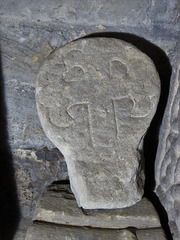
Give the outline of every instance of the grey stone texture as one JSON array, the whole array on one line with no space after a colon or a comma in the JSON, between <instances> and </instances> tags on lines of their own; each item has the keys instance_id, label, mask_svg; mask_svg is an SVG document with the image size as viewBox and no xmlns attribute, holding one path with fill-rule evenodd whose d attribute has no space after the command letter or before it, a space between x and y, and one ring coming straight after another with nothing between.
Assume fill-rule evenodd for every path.
<instances>
[{"instance_id":1,"label":"grey stone texture","mask_svg":"<svg viewBox=\"0 0 180 240\"><path fill-rule=\"evenodd\" d=\"M22 215L18 233L16 235L15 239L20 240L24 240L27 228L31 222L33 215L34 210L37 203L41 195L48 185L55 181L60 180L67 180L68 178L67 167L63 157L58 149L47 150L49 149L45 148L41 150L25 149L14 149L12 153L14 160L15 175L17 184L18 191L18 195L21 208L21 215Z\"/></svg>"},{"instance_id":2,"label":"grey stone texture","mask_svg":"<svg viewBox=\"0 0 180 240\"><path fill-rule=\"evenodd\" d=\"M180 137L179 133L180 125L180 112L179 108L180 100L180 40L177 45L175 60L171 81L170 92L169 98L164 117L162 124L160 133L158 150L155 167L156 177L156 192L168 213L169 220L169 224L173 233L174 239L180 239Z\"/></svg>"},{"instance_id":3,"label":"grey stone texture","mask_svg":"<svg viewBox=\"0 0 180 240\"><path fill-rule=\"evenodd\" d=\"M120 208L130 206L141 200L144 188L144 178L143 167L144 163L142 150L143 138L155 113L160 93L160 81L153 62L144 54L133 46L121 40L109 38L91 38L89 39L81 39L66 45L58 49L44 62L37 75L36 98L38 113L43 129L47 136L58 148L63 154L67 163L71 186L77 200L79 206L88 209L105 209Z\"/></svg>"},{"instance_id":4,"label":"grey stone texture","mask_svg":"<svg viewBox=\"0 0 180 240\"><path fill-rule=\"evenodd\" d=\"M171 60L173 61L175 46L179 34L178 13L178 0L174 0L167 2L146 0L116 1L96 0L98 1L87 1L85 5L78 0L61 1L61 5L59 1L53 0L45 4L43 0L38 1L32 0L31 2L18 0L15 2L12 0L1 0L0 5L0 19L1 47L4 73L6 86L10 140L12 148L31 148L40 149L46 146L50 149L54 147L51 143L45 136L40 125L37 114L34 95L36 75L40 65L54 49L74 40L92 33L111 32L124 32L133 34L142 37L155 44L164 50ZM73 13L72 8L76 11Z\"/></svg>"},{"instance_id":5,"label":"grey stone texture","mask_svg":"<svg viewBox=\"0 0 180 240\"><path fill-rule=\"evenodd\" d=\"M143 199L134 206L122 209L104 210L84 210L78 206L69 184L54 184L49 186L40 199L37 205L33 219L34 221L27 231L26 240L37 239L72 239L76 240L85 239L105 239L140 240L166 240L166 238L160 224L159 219L155 210L151 203L147 199Z\"/></svg>"},{"instance_id":6,"label":"grey stone texture","mask_svg":"<svg viewBox=\"0 0 180 240\"><path fill-rule=\"evenodd\" d=\"M32 240L36 239L41 240L65 240L69 239L78 240L84 239L82 240L95 240L93 239L102 240L107 240L111 239L116 240L166 240L166 237L165 237L162 229L144 230L138 230L137 229L135 233L128 230L116 230L98 229L84 228L55 226L50 225L46 224L45 224L38 223L34 224L28 229L27 236L25 240Z\"/></svg>"},{"instance_id":7,"label":"grey stone texture","mask_svg":"<svg viewBox=\"0 0 180 240\"><path fill-rule=\"evenodd\" d=\"M128 230L118 230L104 229L84 228L61 226L54 226L46 224L36 223L35 223L28 229L27 234L25 240L32 240L36 239L41 240L71 240L69 239L78 240L82 240L80 239L87 240L95 240L93 239L100 240L107 240L111 239L116 240L137 240L137 238L134 233L133 233Z\"/></svg>"},{"instance_id":8,"label":"grey stone texture","mask_svg":"<svg viewBox=\"0 0 180 240\"><path fill-rule=\"evenodd\" d=\"M55 181L62 180L68 180L67 168L62 155L57 149L50 150L46 149L40 150L39 151L35 150L31 150L13 149L13 156L15 160L16 179L18 183L17 185L19 188L18 190L19 194L19 198L22 205L32 205L32 203L37 201L42 193L48 185ZM41 192L38 191L41 189Z\"/></svg>"},{"instance_id":9,"label":"grey stone texture","mask_svg":"<svg viewBox=\"0 0 180 240\"><path fill-rule=\"evenodd\" d=\"M65 240L69 239L78 240L84 239L82 240L95 240L93 239L102 240L107 240L111 239L116 240L166 240L166 238L162 229L156 229L150 230L152 229L144 230L137 230L133 231L129 230L122 230L116 229L118 230L102 229L82 228L62 226L54 226L46 224L38 223L34 223L28 230L27 235L25 240L32 240L36 239L41 240Z\"/></svg>"},{"instance_id":10,"label":"grey stone texture","mask_svg":"<svg viewBox=\"0 0 180 240\"><path fill-rule=\"evenodd\" d=\"M61 1L61 4L55 0L49 1L45 4L43 0L36 1L6 0L0 0L0 40L3 65L3 69L6 91L6 99L8 110L8 119L9 141L13 149L31 149L40 150L46 147L50 149L55 147L46 137L41 127L37 114L35 103L35 85L36 75L39 67L46 57L58 47L80 37L93 33L108 33L117 32L134 34L147 40L159 47L167 54L174 71L177 60L175 59L176 45L179 35L179 0L164 1L158 0L154 1L150 0L110 1L103 0L89 1L84 5L81 0L77 0ZM173 195L165 189L157 192L160 198L168 213L170 221L171 232L178 237L178 231L175 222L177 218L178 207L173 208ZM166 138L164 134L165 128L161 128L161 136L160 147L158 151L164 153L157 156L156 162L159 170L165 151L165 147L163 138ZM174 89L178 84L175 80L175 74L172 75L170 95L172 99L174 95ZM171 111L167 112L163 123L165 124L167 117L170 118ZM161 184L161 179L157 176L157 187ZM162 62L155 53L153 53L158 62ZM164 196L168 196L171 200L164 201ZM30 171L32 165L27 165L27 171ZM19 185L23 182L19 180ZM36 189L40 193L41 189ZM15 156L15 162L18 160Z\"/></svg>"},{"instance_id":11,"label":"grey stone texture","mask_svg":"<svg viewBox=\"0 0 180 240\"><path fill-rule=\"evenodd\" d=\"M146 230L138 230L136 231L136 235L138 240L165 240L167 239L165 235L163 230L161 229L150 229Z\"/></svg>"},{"instance_id":12,"label":"grey stone texture","mask_svg":"<svg viewBox=\"0 0 180 240\"><path fill-rule=\"evenodd\" d=\"M36 207L33 219L35 221L47 222L56 224L65 225L85 227L104 228L111 228L113 229L133 227L139 229L156 228L161 227L158 215L151 202L144 197L140 202L133 206L121 209L103 210L84 210L78 207L77 203L73 194L68 184L53 184L47 188L41 197Z\"/></svg>"},{"instance_id":13,"label":"grey stone texture","mask_svg":"<svg viewBox=\"0 0 180 240\"><path fill-rule=\"evenodd\" d=\"M35 213L33 217L33 222L27 231L26 240L39 239L72 239L76 240L85 239L102 239L143 240L166 240L166 238L160 224L158 215L153 206L148 200L144 198L134 206L122 209L104 210L84 210L78 206L69 184L54 184L49 186L40 199L36 207Z\"/></svg>"}]
</instances>

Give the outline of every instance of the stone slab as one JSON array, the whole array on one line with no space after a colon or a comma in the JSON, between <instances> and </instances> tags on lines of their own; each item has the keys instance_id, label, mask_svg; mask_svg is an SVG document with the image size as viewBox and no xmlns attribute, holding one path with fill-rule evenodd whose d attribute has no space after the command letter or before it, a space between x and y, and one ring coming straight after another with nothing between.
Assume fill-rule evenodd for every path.
<instances>
[{"instance_id":1,"label":"stone slab","mask_svg":"<svg viewBox=\"0 0 180 240\"><path fill-rule=\"evenodd\" d=\"M77 203L73 194L68 184L53 184L44 192L36 207L33 219L35 221L39 221L60 224L65 225L90 227L105 228L115 228L113 229L132 227L140 229L148 228L161 227L160 223L159 218L156 211L151 203L145 198L144 198L138 203L134 206L122 209L104 210L84 210L78 207Z\"/></svg>"},{"instance_id":2,"label":"stone slab","mask_svg":"<svg viewBox=\"0 0 180 240\"><path fill-rule=\"evenodd\" d=\"M135 235L135 234L128 230L120 230L100 229L84 228L72 227L56 225L50 225L43 223L36 223L31 225L28 230L27 233L25 240L36 240L34 239L43 240L83 240L107 240L111 239L116 240L135 240L137 239Z\"/></svg>"},{"instance_id":3,"label":"stone slab","mask_svg":"<svg viewBox=\"0 0 180 240\"><path fill-rule=\"evenodd\" d=\"M149 229L147 230L138 230L136 231L136 235L138 240L165 240L167 239L163 230L164 229Z\"/></svg>"},{"instance_id":4,"label":"stone slab","mask_svg":"<svg viewBox=\"0 0 180 240\"><path fill-rule=\"evenodd\" d=\"M160 80L155 67L149 57L130 44L121 40L110 38L90 38L77 40L58 49L43 63L37 75L36 98L38 112L43 129L47 136L59 149L63 154L67 163L71 186L79 206L88 209L107 209L120 208L130 206L140 201L143 194L144 184L144 173L143 168L144 164L142 148L143 138L156 111L160 93Z\"/></svg>"},{"instance_id":5,"label":"stone slab","mask_svg":"<svg viewBox=\"0 0 180 240\"><path fill-rule=\"evenodd\" d=\"M57 225L51 225L46 223L36 222L29 227L25 240L36 240L34 239L43 240L83 240L107 240L111 239L116 240L165 240L167 239L164 234L162 229L151 229L145 230L125 229L121 230L117 229L116 230L104 229L93 228L83 227L85 228L72 227Z\"/></svg>"}]
</instances>

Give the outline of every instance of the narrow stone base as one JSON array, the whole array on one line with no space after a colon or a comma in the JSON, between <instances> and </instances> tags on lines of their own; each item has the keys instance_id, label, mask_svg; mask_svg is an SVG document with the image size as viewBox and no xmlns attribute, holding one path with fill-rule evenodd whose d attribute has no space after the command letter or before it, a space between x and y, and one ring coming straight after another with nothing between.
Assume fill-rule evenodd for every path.
<instances>
[{"instance_id":1,"label":"narrow stone base","mask_svg":"<svg viewBox=\"0 0 180 240\"><path fill-rule=\"evenodd\" d=\"M36 208L32 224L28 230L26 240L42 239L45 240L65 240L69 239L78 240L80 239L87 240L101 239L106 240L112 239L125 240L123 239L132 240L165 240L166 238L161 226L157 213L152 204L145 198L135 205L134 206L122 209L104 210L84 210L78 207L74 196L68 184L54 184L49 186L42 196Z\"/></svg>"}]
</instances>

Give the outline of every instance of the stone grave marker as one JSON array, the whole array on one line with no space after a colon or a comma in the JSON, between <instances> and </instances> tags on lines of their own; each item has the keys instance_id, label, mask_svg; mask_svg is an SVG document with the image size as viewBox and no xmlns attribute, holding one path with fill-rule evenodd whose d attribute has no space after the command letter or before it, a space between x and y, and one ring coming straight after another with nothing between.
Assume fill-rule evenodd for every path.
<instances>
[{"instance_id":1,"label":"stone grave marker","mask_svg":"<svg viewBox=\"0 0 180 240\"><path fill-rule=\"evenodd\" d=\"M37 77L36 98L38 113L43 129L47 136L59 149L64 156L67 163L71 186L71 188L76 198L78 205L86 209L105 209L122 208L133 205L142 199L144 183L143 139L155 113L160 93L160 81L153 62L144 54L129 43L117 39L109 38L89 38L78 40L68 44L56 50L44 63L41 67Z\"/></svg>"}]
</instances>

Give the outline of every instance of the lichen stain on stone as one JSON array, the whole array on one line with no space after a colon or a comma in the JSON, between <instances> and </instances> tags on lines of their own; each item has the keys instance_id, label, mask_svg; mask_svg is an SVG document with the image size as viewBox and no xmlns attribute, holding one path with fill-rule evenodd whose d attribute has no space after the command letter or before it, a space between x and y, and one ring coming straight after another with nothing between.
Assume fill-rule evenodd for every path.
<instances>
[{"instance_id":1,"label":"lichen stain on stone","mask_svg":"<svg viewBox=\"0 0 180 240\"><path fill-rule=\"evenodd\" d=\"M50 210L45 210L41 208L40 207L38 214L37 212L37 216L36 217L40 219L43 217L44 217L47 219L45 220L51 222L55 220L56 214L56 213Z\"/></svg>"},{"instance_id":2,"label":"lichen stain on stone","mask_svg":"<svg viewBox=\"0 0 180 240\"><path fill-rule=\"evenodd\" d=\"M37 57L36 55L32 57L33 61L35 61L37 64L38 60L38 55Z\"/></svg>"},{"instance_id":3,"label":"lichen stain on stone","mask_svg":"<svg viewBox=\"0 0 180 240\"><path fill-rule=\"evenodd\" d=\"M27 158L29 160L37 162L43 162L43 161L42 159L38 159L35 151L31 150L27 150L26 148L26 150L22 149L14 149L13 152L14 155L22 159Z\"/></svg>"},{"instance_id":4,"label":"lichen stain on stone","mask_svg":"<svg viewBox=\"0 0 180 240\"><path fill-rule=\"evenodd\" d=\"M53 51L54 53L54 51L56 48L49 45L47 45L46 44L45 49L47 52L44 57L45 58L47 58Z\"/></svg>"},{"instance_id":5,"label":"lichen stain on stone","mask_svg":"<svg viewBox=\"0 0 180 240\"><path fill-rule=\"evenodd\" d=\"M48 52L49 48L49 45L46 45L45 47L45 51L46 49Z\"/></svg>"},{"instance_id":6,"label":"lichen stain on stone","mask_svg":"<svg viewBox=\"0 0 180 240\"><path fill-rule=\"evenodd\" d=\"M72 7L70 7L68 11L70 13L76 13L76 10Z\"/></svg>"},{"instance_id":7,"label":"lichen stain on stone","mask_svg":"<svg viewBox=\"0 0 180 240\"><path fill-rule=\"evenodd\" d=\"M106 28L102 25L98 25L98 26L95 27L98 28L100 30L102 30Z\"/></svg>"},{"instance_id":8,"label":"lichen stain on stone","mask_svg":"<svg viewBox=\"0 0 180 240\"><path fill-rule=\"evenodd\" d=\"M152 5L154 8L155 4L155 1L153 0L152 1Z\"/></svg>"},{"instance_id":9,"label":"lichen stain on stone","mask_svg":"<svg viewBox=\"0 0 180 240\"><path fill-rule=\"evenodd\" d=\"M86 31L85 33L84 29L80 32L79 37L87 36L86 35Z\"/></svg>"},{"instance_id":10,"label":"lichen stain on stone","mask_svg":"<svg viewBox=\"0 0 180 240\"><path fill-rule=\"evenodd\" d=\"M22 167L24 166L17 164L15 164L15 173L18 189L18 195L21 206L28 205L30 205L31 207L33 200L33 190L31 186L30 187L31 177L27 170Z\"/></svg>"}]
</instances>

